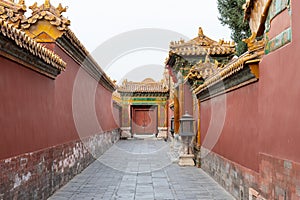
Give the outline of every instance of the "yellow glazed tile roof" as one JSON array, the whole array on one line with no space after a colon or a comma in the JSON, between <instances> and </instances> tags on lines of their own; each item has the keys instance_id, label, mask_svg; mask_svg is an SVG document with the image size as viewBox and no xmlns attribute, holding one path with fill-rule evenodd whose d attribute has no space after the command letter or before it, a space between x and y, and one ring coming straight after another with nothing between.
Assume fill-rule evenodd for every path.
<instances>
[{"instance_id":1,"label":"yellow glazed tile roof","mask_svg":"<svg viewBox=\"0 0 300 200\"><path fill-rule=\"evenodd\" d=\"M156 82L152 79L150 78L148 78L141 82L135 82L124 80L121 86L119 86L118 91L118 92L122 93L139 92L145 93L150 92L156 92L160 93L167 92L169 91L168 86L165 85L164 82Z\"/></svg>"},{"instance_id":2,"label":"yellow glazed tile roof","mask_svg":"<svg viewBox=\"0 0 300 200\"><path fill-rule=\"evenodd\" d=\"M206 80L214 74L218 72L222 69L223 66L215 60L213 61L215 62L211 62L209 61L211 60L207 59L203 62L201 61L193 66L192 67L190 70L189 74L186 76L186 80L187 79L192 76L194 76L196 75L198 79L202 77L202 78Z\"/></svg>"},{"instance_id":3,"label":"yellow glazed tile roof","mask_svg":"<svg viewBox=\"0 0 300 200\"><path fill-rule=\"evenodd\" d=\"M62 71L64 71L66 66L66 64L60 57L50 50L48 48L44 47L31 38L24 32L14 27L14 25L7 22L1 19L0 20L0 33L4 36L11 39L12 40L21 48L23 48L27 50L32 54L40 58L45 62L49 64Z\"/></svg>"},{"instance_id":4,"label":"yellow glazed tile roof","mask_svg":"<svg viewBox=\"0 0 300 200\"><path fill-rule=\"evenodd\" d=\"M72 30L68 28L67 28L65 32L64 33L65 36L70 40L73 45L78 47L78 48L82 50L85 55L89 55L90 54L88 50L85 47L76 36Z\"/></svg>"},{"instance_id":5,"label":"yellow glazed tile roof","mask_svg":"<svg viewBox=\"0 0 300 200\"><path fill-rule=\"evenodd\" d=\"M22 0L18 3L15 3L11 1L0 0L0 19L2 19L6 21L6 22L13 23L16 28L19 28L21 21L25 19L24 13L26 12L26 7L24 1Z\"/></svg>"},{"instance_id":6,"label":"yellow glazed tile roof","mask_svg":"<svg viewBox=\"0 0 300 200\"><path fill-rule=\"evenodd\" d=\"M57 8L56 8L50 4L50 0L46 0L45 3L38 7L36 1L32 6L28 7L32 10L32 15L28 18L22 21L22 27L23 29L27 29L31 26L35 24L39 20L44 19L49 21L52 25L56 26L58 30L63 31L63 30L67 30L67 28L70 24L70 20L62 16L62 13L66 11L66 8L62 7L60 3Z\"/></svg>"},{"instance_id":7,"label":"yellow glazed tile roof","mask_svg":"<svg viewBox=\"0 0 300 200\"><path fill-rule=\"evenodd\" d=\"M264 47L263 42L258 42L258 46L256 46L257 48L252 51L244 53L244 54L237 59L233 59L232 61L222 68L220 68L213 73L208 76L204 83L197 87L193 92L197 94L209 87L220 81L224 80L225 78L229 77L234 74L243 69L245 63L246 63L252 60L260 60L261 58L264 54Z\"/></svg>"},{"instance_id":8,"label":"yellow glazed tile roof","mask_svg":"<svg viewBox=\"0 0 300 200\"><path fill-rule=\"evenodd\" d=\"M223 40L219 40L221 41L217 42L204 35L203 32L202 28L200 26L199 30L198 37L186 42L182 39L180 41L174 42L172 41L170 44L170 50L178 55L185 56L199 56L208 54L211 55L226 55L235 53L235 44L232 42L226 42Z\"/></svg>"}]
</instances>

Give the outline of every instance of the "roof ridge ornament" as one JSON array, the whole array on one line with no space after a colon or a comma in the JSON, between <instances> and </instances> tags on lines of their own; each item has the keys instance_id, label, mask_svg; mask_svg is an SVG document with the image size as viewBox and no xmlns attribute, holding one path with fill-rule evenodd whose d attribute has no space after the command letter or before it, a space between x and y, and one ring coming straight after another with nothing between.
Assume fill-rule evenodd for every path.
<instances>
[{"instance_id":1,"label":"roof ridge ornament","mask_svg":"<svg viewBox=\"0 0 300 200\"><path fill-rule=\"evenodd\" d=\"M203 30L202 27L199 27L198 34L198 36L201 36L199 37L204 36Z\"/></svg>"},{"instance_id":2,"label":"roof ridge ornament","mask_svg":"<svg viewBox=\"0 0 300 200\"><path fill-rule=\"evenodd\" d=\"M51 6L50 1L51 0L45 0L44 5L45 10L46 9L50 9Z\"/></svg>"},{"instance_id":3,"label":"roof ridge ornament","mask_svg":"<svg viewBox=\"0 0 300 200\"><path fill-rule=\"evenodd\" d=\"M4 20L10 24L14 24L12 25L16 28L19 28L21 24L21 22L25 19L25 15L24 14L26 11L26 6L24 0L19 0L19 2L17 3L13 0L9 0L3 1L5 0L0 0L0 19Z\"/></svg>"},{"instance_id":4,"label":"roof ridge ornament","mask_svg":"<svg viewBox=\"0 0 300 200\"><path fill-rule=\"evenodd\" d=\"M24 5L25 5L25 0L19 0L19 3L17 4Z\"/></svg>"},{"instance_id":5,"label":"roof ridge ornament","mask_svg":"<svg viewBox=\"0 0 300 200\"><path fill-rule=\"evenodd\" d=\"M33 5L29 6L29 10L30 8L33 12L38 8L37 3L36 1Z\"/></svg>"},{"instance_id":6,"label":"roof ridge ornament","mask_svg":"<svg viewBox=\"0 0 300 200\"><path fill-rule=\"evenodd\" d=\"M220 39L218 42L204 35L202 27L198 27L198 36L186 42L182 39L178 41L171 41L169 46L170 48L170 52L174 53L181 56L204 56L207 52L211 55L222 56L222 55L226 56L226 55L230 56L234 54L235 52L235 47L234 43L230 42L224 41L224 39Z\"/></svg>"},{"instance_id":7,"label":"roof ridge ornament","mask_svg":"<svg viewBox=\"0 0 300 200\"><path fill-rule=\"evenodd\" d=\"M36 1L32 6L29 6L33 13L33 15L43 11L48 11L54 15L58 17L62 17L61 13L66 12L68 7L63 7L61 3L55 8L50 2L50 0L45 0L44 4L43 4L40 6L39 7ZM21 0L19 1L23 1L25 0Z\"/></svg>"},{"instance_id":8,"label":"roof ridge ornament","mask_svg":"<svg viewBox=\"0 0 300 200\"><path fill-rule=\"evenodd\" d=\"M67 7L63 7L61 3L59 3L58 7L56 9L59 13L61 16L61 12L62 13L67 11Z\"/></svg>"},{"instance_id":9,"label":"roof ridge ornament","mask_svg":"<svg viewBox=\"0 0 300 200\"><path fill-rule=\"evenodd\" d=\"M67 11L67 7L63 7L61 3L56 7L53 6L50 2L50 0L45 0L43 5L42 3L39 7L37 2L35 2L32 6L28 7L32 10L32 13L30 17L23 21L22 26L23 30L26 30L30 37L34 38L38 38L37 40L40 42L52 42L63 34L61 33L63 33L67 31L69 26L70 26L70 21L62 15L62 13ZM48 22L56 28L56 30L54 29L49 30L42 25L38 23L39 21ZM36 26L35 28L31 28L32 26ZM46 33L49 36L45 36ZM44 35L39 35L42 33Z\"/></svg>"}]
</instances>

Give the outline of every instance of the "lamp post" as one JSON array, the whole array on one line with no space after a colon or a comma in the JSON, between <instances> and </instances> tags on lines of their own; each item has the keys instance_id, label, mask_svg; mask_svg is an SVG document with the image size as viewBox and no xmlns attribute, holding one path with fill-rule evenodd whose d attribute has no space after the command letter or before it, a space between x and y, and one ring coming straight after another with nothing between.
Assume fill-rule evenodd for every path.
<instances>
[{"instance_id":1,"label":"lamp post","mask_svg":"<svg viewBox=\"0 0 300 200\"><path fill-rule=\"evenodd\" d=\"M180 130L179 135L181 136L182 144L182 149L183 149L182 153L179 158L179 165L182 166L193 166L195 165L194 160L194 156L192 152L191 144L192 140L195 135L194 130L194 123L195 121L191 115L190 116L187 112L180 118L179 123L180 121Z\"/></svg>"}]
</instances>

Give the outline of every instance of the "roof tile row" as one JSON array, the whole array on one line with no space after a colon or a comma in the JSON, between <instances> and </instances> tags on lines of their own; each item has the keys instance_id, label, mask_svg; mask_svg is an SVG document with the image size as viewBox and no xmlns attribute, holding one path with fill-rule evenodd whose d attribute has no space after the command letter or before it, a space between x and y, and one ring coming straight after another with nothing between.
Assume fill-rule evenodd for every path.
<instances>
[{"instance_id":1,"label":"roof tile row","mask_svg":"<svg viewBox=\"0 0 300 200\"><path fill-rule=\"evenodd\" d=\"M11 39L20 47L26 49L31 53L36 56L37 56L47 63L53 66L62 71L64 71L66 66L66 63L57 55L53 52L47 48L38 43L33 39L29 37L26 33L19 29L15 28L13 24L8 23L2 19L0 19L0 31L2 35L7 37Z\"/></svg>"},{"instance_id":2,"label":"roof tile row","mask_svg":"<svg viewBox=\"0 0 300 200\"><path fill-rule=\"evenodd\" d=\"M118 92L123 93L132 93L136 92L145 93L154 92L161 93L168 92L169 90L168 86L163 83L165 82L155 82L154 80L150 79L145 79L144 81L140 82L134 82L125 80L121 86L119 86L118 91Z\"/></svg>"}]
</instances>

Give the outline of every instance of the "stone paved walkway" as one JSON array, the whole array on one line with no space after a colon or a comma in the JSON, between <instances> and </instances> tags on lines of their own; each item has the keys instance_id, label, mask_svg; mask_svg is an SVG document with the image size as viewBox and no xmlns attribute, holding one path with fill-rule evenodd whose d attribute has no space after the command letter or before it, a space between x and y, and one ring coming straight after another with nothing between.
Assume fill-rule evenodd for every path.
<instances>
[{"instance_id":1,"label":"stone paved walkway","mask_svg":"<svg viewBox=\"0 0 300 200\"><path fill-rule=\"evenodd\" d=\"M101 157L52 196L50 200L77 199L85 199L130 200L169 200L173 199L192 200L230 200L235 198L230 195L202 170L195 167L179 167L177 163L172 163L168 153L170 151L169 144L161 140L147 140L124 140L120 141L112 147Z\"/></svg>"}]
</instances>

